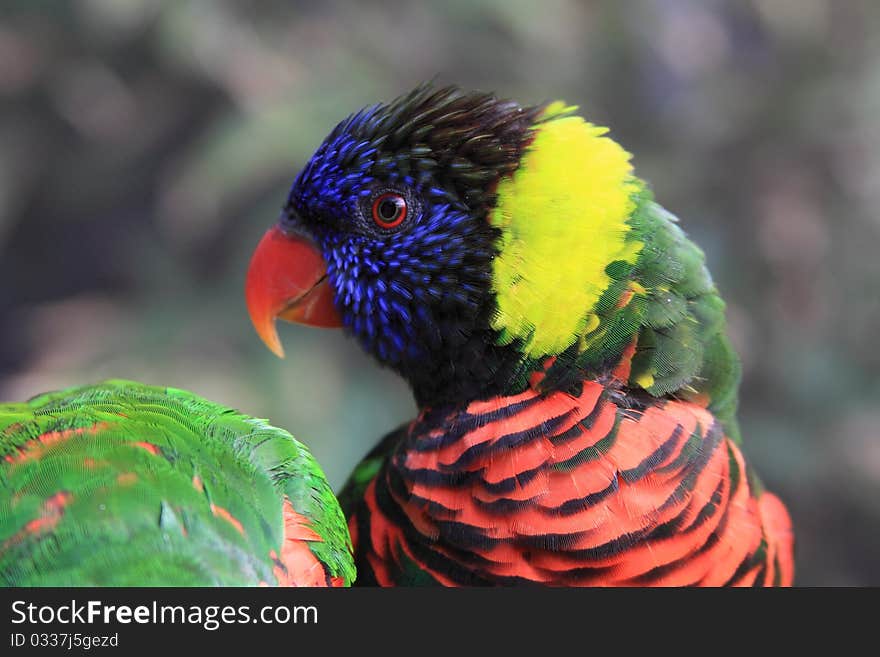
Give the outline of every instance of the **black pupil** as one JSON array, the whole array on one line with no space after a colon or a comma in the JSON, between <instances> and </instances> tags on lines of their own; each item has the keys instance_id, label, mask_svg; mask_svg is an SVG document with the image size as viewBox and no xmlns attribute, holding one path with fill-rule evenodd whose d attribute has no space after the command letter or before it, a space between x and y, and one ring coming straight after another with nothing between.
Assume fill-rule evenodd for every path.
<instances>
[{"instance_id":1,"label":"black pupil","mask_svg":"<svg viewBox=\"0 0 880 657\"><path fill-rule=\"evenodd\" d=\"M388 198L381 201L378 209L380 218L387 223L393 222L399 216L400 210L400 202L397 200L392 198Z\"/></svg>"}]
</instances>

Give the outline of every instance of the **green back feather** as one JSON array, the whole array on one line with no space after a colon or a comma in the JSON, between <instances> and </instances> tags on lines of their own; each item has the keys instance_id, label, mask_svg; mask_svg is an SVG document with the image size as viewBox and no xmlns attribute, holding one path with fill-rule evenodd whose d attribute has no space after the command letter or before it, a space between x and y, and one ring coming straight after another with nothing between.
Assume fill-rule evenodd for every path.
<instances>
[{"instance_id":1,"label":"green back feather","mask_svg":"<svg viewBox=\"0 0 880 657\"><path fill-rule=\"evenodd\" d=\"M600 323L548 372L547 382L551 385L575 364L577 370L599 378L616 362L633 339L638 339L628 385L657 397L675 397L707 404L732 439L739 440L739 431L735 417L741 366L726 334L725 306L706 267L703 251L679 228L677 218L656 203L646 186L642 185L635 196L635 208L628 221L632 229L627 238L643 245L634 264L618 259L607 266L606 271L611 281L594 308ZM621 307L619 302L628 290L632 291L631 300Z\"/></svg>"},{"instance_id":2,"label":"green back feather","mask_svg":"<svg viewBox=\"0 0 880 657\"><path fill-rule=\"evenodd\" d=\"M675 396L696 401L706 400L709 408L722 423L731 439L739 440L739 430L735 419L741 366L726 333L725 306L706 266L704 252L679 228L677 218L652 200L646 190L632 219L635 232L642 234L645 245L632 275L646 290L644 304L637 306L642 315L637 349L632 368L631 383L644 382L646 391L655 396Z\"/></svg>"},{"instance_id":3,"label":"green back feather","mask_svg":"<svg viewBox=\"0 0 880 657\"><path fill-rule=\"evenodd\" d=\"M284 534L282 507L285 496L322 539L307 544L332 575L350 583L354 577L348 532L341 511L320 468L306 448L285 431L183 391L124 381L108 382L41 395L24 404L0 405L0 583L7 585L252 585L276 582L271 554L280 555Z\"/></svg>"}]
</instances>

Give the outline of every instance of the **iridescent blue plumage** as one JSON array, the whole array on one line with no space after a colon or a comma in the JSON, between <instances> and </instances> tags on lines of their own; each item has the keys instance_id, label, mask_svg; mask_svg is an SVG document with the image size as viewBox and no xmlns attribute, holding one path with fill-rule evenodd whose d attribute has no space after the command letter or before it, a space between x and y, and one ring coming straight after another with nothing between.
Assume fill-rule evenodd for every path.
<instances>
[{"instance_id":1,"label":"iridescent blue plumage","mask_svg":"<svg viewBox=\"0 0 880 657\"><path fill-rule=\"evenodd\" d=\"M383 362L396 365L406 358L417 359L425 356L425 350L438 347L440 338L435 329L437 325L431 309L435 303L444 300L458 305L459 316L476 315L479 298L489 281L489 271L484 262L464 257L464 244L478 232L467 210L444 194L412 185L409 193L422 199L411 220L412 229L384 236L358 220L358 209L337 201L329 211L334 218L326 223L348 224L344 231L332 226L316 226L312 232L321 245L332 287L337 291L337 306L342 309L343 321L370 351L374 351ZM372 183L370 175L356 181L347 174L344 188L352 200L370 196ZM397 178L389 175L391 185ZM327 194L332 183L323 188Z\"/></svg>"},{"instance_id":2,"label":"iridescent blue plumage","mask_svg":"<svg viewBox=\"0 0 880 657\"><path fill-rule=\"evenodd\" d=\"M344 324L372 354L412 382L417 398L437 400L467 397L473 387L508 378L494 376L520 358L494 345L488 319L492 311L491 262L496 252L497 233L484 216L492 202L494 181L515 167L536 112L485 94L464 94L456 90L423 88L391 104L368 107L341 122L321 145L294 181L280 226L287 232L305 234L316 242L326 262L328 275ZM373 205L384 195L394 195L406 209L406 221L392 227L376 224ZM425 362L436 364L432 370L425 369Z\"/></svg>"}]
</instances>

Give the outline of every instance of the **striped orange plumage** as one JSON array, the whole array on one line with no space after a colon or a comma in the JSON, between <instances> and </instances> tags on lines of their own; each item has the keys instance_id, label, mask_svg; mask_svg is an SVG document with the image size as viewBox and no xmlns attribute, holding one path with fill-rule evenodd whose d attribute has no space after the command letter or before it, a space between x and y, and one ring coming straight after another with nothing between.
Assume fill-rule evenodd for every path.
<instances>
[{"instance_id":1,"label":"striped orange plumage","mask_svg":"<svg viewBox=\"0 0 880 657\"><path fill-rule=\"evenodd\" d=\"M379 585L395 585L409 561L441 584L451 585L536 582L551 585L791 585L793 577L793 536L787 511L775 496L755 490L738 446L728 439L710 412L693 403L671 400L649 400L644 407L634 407L612 387L585 380L579 394L527 392L470 404L466 411L425 411L409 426L405 439L368 489L363 503L351 521L353 531Z\"/></svg>"}]
</instances>

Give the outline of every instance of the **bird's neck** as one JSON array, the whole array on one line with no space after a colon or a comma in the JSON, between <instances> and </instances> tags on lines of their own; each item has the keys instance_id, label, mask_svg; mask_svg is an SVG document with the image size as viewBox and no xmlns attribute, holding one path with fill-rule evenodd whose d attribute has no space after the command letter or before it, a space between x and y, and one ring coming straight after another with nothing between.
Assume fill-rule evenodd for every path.
<instances>
[{"instance_id":1,"label":"bird's neck","mask_svg":"<svg viewBox=\"0 0 880 657\"><path fill-rule=\"evenodd\" d=\"M429 363L415 363L411 368L401 373L411 386L418 408L463 407L473 401L517 394L527 389L530 375L541 368L540 362L527 359L513 348L494 344L488 331L483 334L475 334L459 344L451 346L447 354L435 353Z\"/></svg>"},{"instance_id":2,"label":"bird's neck","mask_svg":"<svg viewBox=\"0 0 880 657\"><path fill-rule=\"evenodd\" d=\"M448 361L448 366L432 369L425 368L408 377L422 415L441 414L464 411L473 404L495 400L509 400L526 393L545 397L558 393L578 395L585 381L593 382L614 388L624 386L630 374L636 346L635 337L617 353L608 355L599 368L587 367L576 357L576 352L530 358L511 347L498 347L481 340L482 348L471 346L474 356L465 362Z\"/></svg>"}]
</instances>

